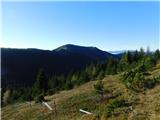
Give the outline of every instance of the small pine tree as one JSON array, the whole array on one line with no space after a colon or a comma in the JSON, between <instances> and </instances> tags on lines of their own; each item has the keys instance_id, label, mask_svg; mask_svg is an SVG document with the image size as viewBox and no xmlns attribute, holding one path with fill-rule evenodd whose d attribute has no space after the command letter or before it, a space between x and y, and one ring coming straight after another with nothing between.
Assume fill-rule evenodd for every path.
<instances>
[{"instance_id":1,"label":"small pine tree","mask_svg":"<svg viewBox=\"0 0 160 120\"><path fill-rule=\"evenodd\" d=\"M113 58L109 58L107 65L107 67L112 67L113 66L115 62Z\"/></svg>"},{"instance_id":2,"label":"small pine tree","mask_svg":"<svg viewBox=\"0 0 160 120\"><path fill-rule=\"evenodd\" d=\"M124 53L118 65L118 69L119 71L123 71L129 68L129 66L132 62L132 55L129 51L125 53Z\"/></svg>"},{"instance_id":3,"label":"small pine tree","mask_svg":"<svg viewBox=\"0 0 160 120\"><path fill-rule=\"evenodd\" d=\"M105 73L102 69L98 75L98 79L100 79L100 80L104 78L105 74Z\"/></svg>"},{"instance_id":4,"label":"small pine tree","mask_svg":"<svg viewBox=\"0 0 160 120\"><path fill-rule=\"evenodd\" d=\"M72 84L71 80L67 80L66 84L65 85L65 89L68 90L72 89L73 88L73 84Z\"/></svg>"},{"instance_id":5,"label":"small pine tree","mask_svg":"<svg viewBox=\"0 0 160 120\"><path fill-rule=\"evenodd\" d=\"M160 51L157 49L154 54L154 57L156 61L160 60Z\"/></svg>"},{"instance_id":6,"label":"small pine tree","mask_svg":"<svg viewBox=\"0 0 160 120\"><path fill-rule=\"evenodd\" d=\"M85 72L87 73L90 80L94 80L96 75L96 69L93 63L90 64L90 65L86 67Z\"/></svg>"},{"instance_id":7,"label":"small pine tree","mask_svg":"<svg viewBox=\"0 0 160 120\"><path fill-rule=\"evenodd\" d=\"M41 94L45 94L46 91L47 93L48 85L48 81L44 72L43 69L40 69L40 70L37 76L37 79L34 85L33 90L33 97L37 96Z\"/></svg>"},{"instance_id":8,"label":"small pine tree","mask_svg":"<svg viewBox=\"0 0 160 120\"><path fill-rule=\"evenodd\" d=\"M76 82L78 79L78 74L76 73L74 73L71 78L71 82L74 84L76 84Z\"/></svg>"},{"instance_id":9,"label":"small pine tree","mask_svg":"<svg viewBox=\"0 0 160 120\"><path fill-rule=\"evenodd\" d=\"M50 95L55 93L58 89L60 82L59 84L58 77L55 75L51 75L53 76L49 79L48 84L48 94Z\"/></svg>"},{"instance_id":10,"label":"small pine tree","mask_svg":"<svg viewBox=\"0 0 160 120\"><path fill-rule=\"evenodd\" d=\"M143 75L143 73L141 73L137 72L134 77L133 80L132 85L132 89L139 91L139 90L143 90L144 88L145 79Z\"/></svg>"},{"instance_id":11,"label":"small pine tree","mask_svg":"<svg viewBox=\"0 0 160 120\"><path fill-rule=\"evenodd\" d=\"M93 66L92 70L91 74L92 72L91 76L93 77L90 79L95 79L97 75L98 71L97 73L97 69L96 66Z\"/></svg>"},{"instance_id":12,"label":"small pine tree","mask_svg":"<svg viewBox=\"0 0 160 120\"><path fill-rule=\"evenodd\" d=\"M70 72L67 77L67 79L65 85L65 89L67 89L68 90L73 88L73 84L71 80L73 75L73 72Z\"/></svg>"},{"instance_id":13,"label":"small pine tree","mask_svg":"<svg viewBox=\"0 0 160 120\"><path fill-rule=\"evenodd\" d=\"M144 59L143 58L145 55L144 49L142 48L140 48L140 52L139 53L140 59Z\"/></svg>"},{"instance_id":14,"label":"small pine tree","mask_svg":"<svg viewBox=\"0 0 160 120\"><path fill-rule=\"evenodd\" d=\"M104 97L105 92L104 85L102 81L103 80L98 80L96 84L94 86L95 92L102 97L101 98L102 100Z\"/></svg>"},{"instance_id":15,"label":"small pine tree","mask_svg":"<svg viewBox=\"0 0 160 120\"><path fill-rule=\"evenodd\" d=\"M139 54L137 50L133 53L133 60L134 62L138 62L139 58Z\"/></svg>"},{"instance_id":16,"label":"small pine tree","mask_svg":"<svg viewBox=\"0 0 160 120\"><path fill-rule=\"evenodd\" d=\"M6 105L10 103L11 94L11 90L9 89L8 89L4 92L3 97L3 104Z\"/></svg>"},{"instance_id":17,"label":"small pine tree","mask_svg":"<svg viewBox=\"0 0 160 120\"><path fill-rule=\"evenodd\" d=\"M89 81L89 77L87 73L84 71L82 71L79 77L79 81L78 79L79 83L80 84L81 84L85 83Z\"/></svg>"},{"instance_id":18,"label":"small pine tree","mask_svg":"<svg viewBox=\"0 0 160 120\"><path fill-rule=\"evenodd\" d=\"M146 68L147 69L153 67L155 63L153 59L149 56L145 56L147 57L144 57L144 61L143 62L145 63L143 63Z\"/></svg>"},{"instance_id":19,"label":"small pine tree","mask_svg":"<svg viewBox=\"0 0 160 120\"><path fill-rule=\"evenodd\" d=\"M132 62L132 55L130 51L129 50L126 54L125 59L127 61L124 61L128 64L131 64Z\"/></svg>"}]
</instances>

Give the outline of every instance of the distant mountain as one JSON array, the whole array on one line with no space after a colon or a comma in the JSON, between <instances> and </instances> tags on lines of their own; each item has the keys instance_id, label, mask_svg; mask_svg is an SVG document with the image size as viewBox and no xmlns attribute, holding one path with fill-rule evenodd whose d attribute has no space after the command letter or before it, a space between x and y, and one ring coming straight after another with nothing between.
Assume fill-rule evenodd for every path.
<instances>
[{"instance_id":1,"label":"distant mountain","mask_svg":"<svg viewBox=\"0 0 160 120\"><path fill-rule=\"evenodd\" d=\"M122 54L126 52L128 50L121 50L117 51L107 51L110 53L115 55L120 54Z\"/></svg>"},{"instance_id":2,"label":"distant mountain","mask_svg":"<svg viewBox=\"0 0 160 120\"><path fill-rule=\"evenodd\" d=\"M105 51L103 51L95 47L87 47L75 45L69 44L62 46L54 50L55 51L63 54L67 52L67 53L78 54L89 57L93 59L98 60L105 59L109 57L115 57L115 56Z\"/></svg>"},{"instance_id":3,"label":"distant mountain","mask_svg":"<svg viewBox=\"0 0 160 120\"><path fill-rule=\"evenodd\" d=\"M121 50L117 51L107 51L110 53L117 56L119 58L121 58L125 52L129 51L133 53L134 52L136 51L134 50Z\"/></svg>"},{"instance_id":4,"label":"distant mountain","mask_svg":"<svg viewBox=\"0 0 160 120\"><path fill-rule=\"evenodd\" d=\"M71 71L79 71L85 68L86 65L92 63L90 62L103 61L111 57L117 58L118 57L107 52L101 50L95 47L85 47L68 44L63 46L62 46L52 51L47 50L33 49L19 49L1 48L1 75L2 87L12 86L13 87L18 87L31 86L34 82L36 78L37 73L40 68L43 68L46 72L49 77L53 74L63 74L65 75Z\"/></svg>"}]
</instances>

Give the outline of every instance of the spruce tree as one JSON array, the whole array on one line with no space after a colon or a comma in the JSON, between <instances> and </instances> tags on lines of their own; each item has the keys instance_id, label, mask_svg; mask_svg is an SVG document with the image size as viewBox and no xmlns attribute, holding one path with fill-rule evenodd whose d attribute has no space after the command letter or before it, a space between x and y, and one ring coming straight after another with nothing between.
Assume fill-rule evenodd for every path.
<instances>
[{"instance_id":1,"label":"spruce tree","mask_svg":"<svg viewBox=\"0 0 160 120\"><path fill-rule=\"evenodd\" d=\"M48 84L48 90L49 88L48 93L49 95L54 94L59 88L59 84L60 84L58 80L58 76L56 75L51 75L53 76L49 79Z\"/></svg>"},{"instance_id":2,"label":"spruce tree","mask_svg":"<svg viewBox=\"0 0 160 120\"><path fill-rule=\"evenodd\" d=\"M71 78L71 82L74 84L76 84L76 83L78 79L78 73L74 73Z\"/></svg>"},{"instance_id":3,"label":"spruce tree","mask_svg":"<svg viewBox=\"0 0 160 120\"><path fill-rule=\"evenodd\" d=\"M64 87L66 87L64 88L68 90L73 88L73 84L71 80L73 75L73 72L70 72L67 77L67 79Z\"/></svg>"},{"instance_id":4,"label":"spruce tree","mask_svg":"<svg viewBox=\"0 0 160 120\"><path fill-rule=\"evenodd\" d=\"M91 73L92 78L90 79L95 79L98 73L97 70L96 66L93 66L92 71L92 75Z\"/></svg>"},{"instance_id":5,"label":"spruce tree","mask_svg":"<svg viewBox=\"0 0 160 120\"><path fill-rule=\"evenodd\" d=\"M139 58L139 54L137 50L133 53L133 60L134 62L138 62Z\"/></svg>"},{"instance_id":6,"label":"spruce tree","mask_svg":"<svg viewBox=\"0 0 160 120\"><path fill-rule=\"evenodd\" d=\"M105 77L105 73L102 69L99 73L98 77L97 78L101 80L102 79Z\"/></svg>"},{"instance_id":7,"label":"spruce tree","mask_svg":"<svg viewBox=\"0 0 160 120\"><path fill-rule=\"evenodd\" d=\"M140 59L144 59L143 58L145 55L144 49L142 48L140 48L140 52L139 53Z\"/></svg>"},{"instance_id":8,"label":"spruce tree","mask_svg":"<svg viewBox=\"0 0 160 120\"><path fill-rule=\"evenodd\" d=\"M36 81L33 88L33 95L34 97L40 95L41 94L45 94L47 92L48 88L48 82L47 78L43 69L40 69L38 73Z\"/></svg>"},{"instance_id":9,"label":"spruce tree","mask_svg":"<svg viewBox=\"0 0 160 120\"><path fill-rule=\"evenodd\" d=\"M160 60L160 51L157 49L154 54L154 57L156 61Z\"/></svg>"},{"instance_id":10,"label":"spruce tree","mask_svg":"<svg viewBox=\"0 0 160 120\"><path fill-rule=\"evenodd\" d=\"M123 59L125 59L125 63L130 64L132 63L132 55L130 51L129 51L125 54L125 58Z\"/></svg>"},{"instance_id":11,"label":"spruce tree","mask_svg":"<svg viewBox=\"0 0 160 120\"><path fill-rule=\"evenodd\" d=\"M87 73L84 71L82 71L79 77L79 84L82 84L88 82L90 80Z\"/></svg>"}]
</instances>

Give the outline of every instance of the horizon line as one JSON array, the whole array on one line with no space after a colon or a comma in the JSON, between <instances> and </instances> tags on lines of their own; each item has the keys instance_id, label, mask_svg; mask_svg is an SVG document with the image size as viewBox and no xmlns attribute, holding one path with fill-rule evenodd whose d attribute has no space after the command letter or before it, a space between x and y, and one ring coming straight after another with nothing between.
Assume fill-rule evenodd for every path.
<instances>
[{"instance_id":1,"label":"horizon line","mask_svg":"<svg viewBox=\"0 0 160 120\"><path fill-rule=\"evenodd\" d=\"M122 51L137 51L135 50L139 51L141 48L144 49L145 52L149 47L149 50L153 52L157 50L160 50L159 48L155 49L150 49L150 46L148 46L145 48L141 46L141 47L138 48L140 49L123 49L109 50L105 50L100 48L96 46L91 46L81 45L73 44L67 43L69 44L65 44L58 46L60 47L56 47L52 49L43 48L33 47L11 47L7 46L9 47L5 46L0 46L0 49L4 48L7 49L30 49L45 50L52 51L58 48L63 46L70 45L81 47L94 47L99 49L100 50L109 52Z\"/></svg>"}]
</instances>

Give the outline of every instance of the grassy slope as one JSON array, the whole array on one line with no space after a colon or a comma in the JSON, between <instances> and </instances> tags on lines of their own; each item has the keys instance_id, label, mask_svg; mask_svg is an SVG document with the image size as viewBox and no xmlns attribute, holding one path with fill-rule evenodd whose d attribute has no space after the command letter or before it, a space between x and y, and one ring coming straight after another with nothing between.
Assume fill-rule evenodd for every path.
<instances>
[{"instance_id":1,"label":"grassy slope","mask_svg":"<svg viewBox=\"0 0 160 120\"><path fill-rule=\"evenodd\" d=\"M141 93L137 94L126 89L124 85L120 82L119 77L119 75L107 75L103 80L106 89L107 88L110 92L109 96L110 95L116 96L114 97L116 98L112 98L102 101L104 102L97 102L99 97L95 97L95 95L93 91L93 86L96 82L97 81L92 81L85 84L77 88L70 90L66 91L62 91L54 95L50 96L46 96L46 100L47 99L49 104L54 108L54 100L56 104L57 114L51 112L40 104L34 104L34 102L33 101L31 107L29 103L21 103L7 106L3 108L2 109L2 120L42 120L46 119L50 120L54 119L61 120L66 120L70 119L75 120L85 120L98 119L98 115L100 115L100 119L104 119L111 120L122 120L127 119L132 120L144 120L148 119L155 120L160 120L160 85L155 86L155 88L148 90L143 93ZM114 112L116 115L108 117L106 115L107 107L113 99L122 98L126 100L130 103L132 103L131 107L132 105L133 110L129 110L129 106L125 106L121 107L115 109ZM160 75L160 65L159 65L149 72L152 74L149 77ZM93 115L86 115L82 113L78 112L80 108L85 109L93 113Z\"/></svg>"}]
</instances>

